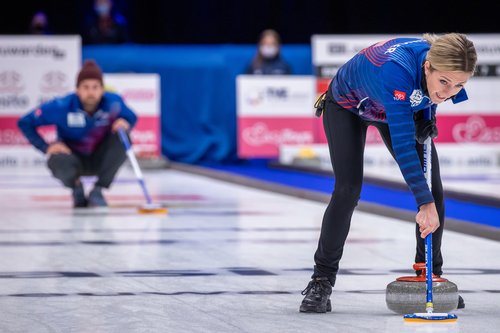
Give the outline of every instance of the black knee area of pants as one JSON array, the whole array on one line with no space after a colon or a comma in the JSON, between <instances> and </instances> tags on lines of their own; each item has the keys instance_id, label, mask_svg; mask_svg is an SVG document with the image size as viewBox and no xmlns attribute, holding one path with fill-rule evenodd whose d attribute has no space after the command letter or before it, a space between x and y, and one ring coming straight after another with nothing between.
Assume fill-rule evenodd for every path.
<instances>
[{"instance_id":1,"label":"black knee area of pants","mask_svg":"<svg viewBox=\"0 0 500 333\"><path fill-rule=\"evenodd\" d=\"M361 183L359 186L355 185L345 184L347 185L336 185L334 190L332 199L342 203L343 208L352 207L352 208L356 207L359 201L360 197L361 187Z\"/></svg>"},{"instance_id":2,"label":"black knee area of pants","mask_svg":"<svg viewBox=\"0 0 500 333\"><path fill-rule=\"evenodd\" d=\"M76 179L80 176L81 170L81 163L78 157L73 154L54 154L49 157L47 162L47 166L51 171L54 177L58 179L67 187L74 188Z\"/></svg>"}]
</instances>

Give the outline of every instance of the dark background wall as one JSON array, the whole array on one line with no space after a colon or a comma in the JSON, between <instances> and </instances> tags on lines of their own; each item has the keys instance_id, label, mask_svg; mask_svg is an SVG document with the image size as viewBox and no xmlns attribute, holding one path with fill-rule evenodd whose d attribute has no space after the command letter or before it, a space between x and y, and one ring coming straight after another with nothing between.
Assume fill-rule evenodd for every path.
<instances>
[{"instance_id":1,"label":"dark background wall","mask_svg":"<svg viewBox=\"0 0 500 333\"><path fill-rule=\"evenodd\" d=\"M268 28L276 28L282 35L284 43L309 43L311 35L317 33L398 33L446 32L483 33L500 32L500 1L470 1L464 5L459 5L457 1L392 1L280 0L223 1L219 0L115 0L115 6L129 21L132 42L143 44L169 44L173 43L192 44L233 43L237 44L254 43L261 30ZM62 34L80 34L84 17L91 10L93 1L61 0L9 1L9 10L5 2L0 13L0 34L20 34L25 32L33 12L42 9L48 13L51 26L54 32Z\"/></svg>"},{"instance_id":2,"label":"dark background wall","mask_svg":"<svg viewBox=\"0 0 500 333\"><path fill-rule=\"evenodd\" d=\"M312 34L417 34L428 32L500 33L500 0L490 0L486 2L474 0L465 6L458 6L456 1L411 1L387 2L344 0L268 0L235 1L201 0L114 0L117 9L128 19L132 44L126 45L85 45L82 49L82 59L95 58L106 73L134 72L139 73L158 73L161 77L161 113L162 153L172 160L190 163L236 161L236 94L235 79L244 69L255 53L255 44L261 31L270 27L278 30L284 39L283 56L290 63L294 74L312 74L310 39ZM34 11L44 10L48 15L52 31L56 34L81 34L86 15L92 10L93 0L78 1L74 0L19 0L5 4L0 12L0 34L25 34Z\"/></svg>"}]
</instances>

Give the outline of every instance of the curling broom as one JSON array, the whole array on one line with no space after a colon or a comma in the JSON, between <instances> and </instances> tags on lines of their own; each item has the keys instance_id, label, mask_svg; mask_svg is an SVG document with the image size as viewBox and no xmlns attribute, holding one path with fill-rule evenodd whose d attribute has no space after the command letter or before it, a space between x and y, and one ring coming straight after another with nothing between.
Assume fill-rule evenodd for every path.
<instances>
[{"instance_id":1,"label":"curling broom","mask_svg":"<svg viewBox=\"0 0 500 333\"><path fill-rule=\"evenodd\" d=\"M445 313L434 313L433 297L432 290L433 286L432 281L433 266L432 261L432 233L429 233L425 239L426 282L426 313L418 313L408 314L404 316L404 322L455 322L459 319L455 314ZM429 136L424 143L423 166L424 174L430 191L432 191L431 162L431 158L432 140ZM426 113L427 119L431 119L431 114L428 108Z\"/></svg>"},{"instance_id":2,"label":"curling broom","mask_svg":"<svg viewBox=\"0 0 500 333\"><path fill-rule=\"evenodd\" d=\"M167 208L157 203L153 203L148 191L141 171L135 155L131 146L131 144L125 130L120 128L118 131L119 136L124 146L126 153L131 164L135 174L144 194L146 200L146 204L141 205L138 209L139 213L154 213L163 214L167 213Z\"/></svg>"}]
</instances>

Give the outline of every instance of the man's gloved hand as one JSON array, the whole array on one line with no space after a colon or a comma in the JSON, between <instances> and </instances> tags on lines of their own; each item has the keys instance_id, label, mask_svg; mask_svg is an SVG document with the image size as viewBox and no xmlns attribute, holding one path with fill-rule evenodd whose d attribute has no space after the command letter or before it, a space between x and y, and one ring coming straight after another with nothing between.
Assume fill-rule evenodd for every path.
<instances>
[{"instance_id":1,"label":"man's gloved hand","mask_svg":"<svg viewBox=\"0 0 500 333\"><path fill-rule=\"evenodd\" d=\"M436 119L435 114L432 115L431 120L424 119L424 110L420 110L414 114L415 129L415 138L418 143L423 144L429 136L433 139L438 136L438 129L436 125Z\"/></svg>"}]
</instances>

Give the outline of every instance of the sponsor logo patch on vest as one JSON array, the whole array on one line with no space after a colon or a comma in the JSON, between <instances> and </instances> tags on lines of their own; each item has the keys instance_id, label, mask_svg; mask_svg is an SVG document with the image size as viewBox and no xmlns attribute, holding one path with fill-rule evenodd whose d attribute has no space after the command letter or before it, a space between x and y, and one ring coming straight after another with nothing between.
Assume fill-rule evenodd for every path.
<instances>
[{"instance_id":1,"label":"sponsor logo patch on vest","mask_svg":"<svg viewBox=\"0 0 500 333\"><path fill-rule=\"evenodd\" d=\"M67 115L67 123L68 127L85 127L86 123L85 117L83 113L77 112L69 112Z\"/></svg>"},{"instance_id":2,"label":"sponsor logo patch on vest","mask_svg":"<svg viewBox=\"0 0 500 333\"><path fill-rule=\"evenodd\" d=\"M396 90L394 90L394 100L404 101L406 97L406 93L402 91Z\"/></svg>"},{"instance_id":3,"label":"sponsor logo patch on vest","mask_svg":"<svg viewBox=\"0 0 500 333\"><path fill-rule=\"evenodd\" d=\"M412 107L414 107L418 105L422 102L424 96L423 95L422 90L418 89L414 89L410 97L410 102Z\"/></svg>"}]
</instances>

